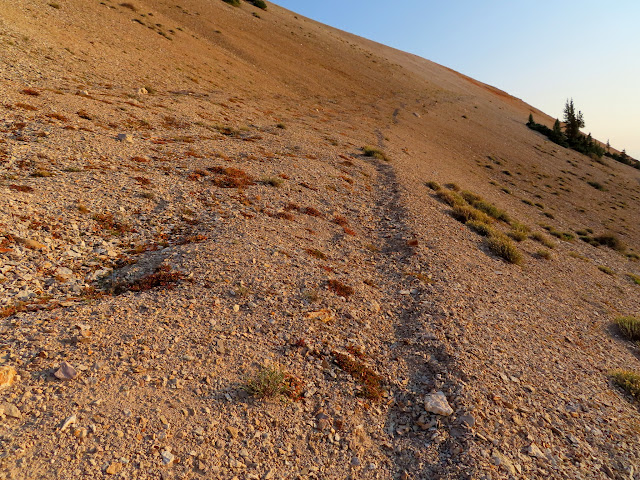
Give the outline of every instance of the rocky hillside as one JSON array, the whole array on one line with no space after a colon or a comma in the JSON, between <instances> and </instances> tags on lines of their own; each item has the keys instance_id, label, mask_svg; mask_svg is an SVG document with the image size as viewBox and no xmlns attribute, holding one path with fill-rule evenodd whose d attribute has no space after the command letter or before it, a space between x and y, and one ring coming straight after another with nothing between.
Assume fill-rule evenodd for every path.
<instances>
[{"instance_id":1,"label":"rocky hillside","mask_svg":"<svg viewBox=\"0 0 640 480\"><path fill-rule=\"evenodd\" d=\"M640 478L640 422L632 388L620 388L618 370L640 373L639 349L615 323L618 317L640 315L640 171L607 159L592 159L554 144L525 126L529 114L551 126L551 118L514 97L438 65L319 24L269 3L266 11L244 1L236 7L219 0L166 1L0 0L0 455L0 479L435 479L636 479Z\"/></svg>"}]
</instances>

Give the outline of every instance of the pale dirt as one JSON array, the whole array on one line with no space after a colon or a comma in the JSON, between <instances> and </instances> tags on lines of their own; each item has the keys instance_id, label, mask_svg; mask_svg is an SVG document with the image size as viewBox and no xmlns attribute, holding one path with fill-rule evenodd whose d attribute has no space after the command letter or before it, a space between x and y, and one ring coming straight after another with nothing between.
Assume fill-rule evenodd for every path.
<instances>
[{"instance_id":1,"label":"pale dirt","mask_svg":"<svg viewBox=\"0 0 640 480\"><path fill-rule=\"evenodd\" d=\"M543 223L562 231L616 232L635 253L639 250L640 171L605 160L604 165L550 143L524 125L531 110L538 122L553 120L515 98L425 60L328 28L272 5L266 12L246 4L234 9L220 1L134 1L137 13L114 2L59 1L59 10L40 0L0 0L0 93L3 111L0 141L0 321L0 366L17 369L18 377L0 393L0 479L14 479L381 478L525 478L640 479L638 405L612 384L608 373L617 368L640 370L638 350L611 326L616 316L640 313L640 289L626 274L640 274L638 262L606 248L556 240L549 261L536 255L542 246L530 239L518 244L526 259L522 266L510 265L489 253L480 237L452 218L424 182L453 182L488 199L539 233ZM304 383L303 399L256 400L242 386L264 365L278 365ZM383 377L385 394L377 403L358 396L360 385L336 364L336 354L349 352ZM104 296L105 289L118 280L139 278L164 265L186 277L174 287ZM212 166L240 168L258 182L245 188L219 188ZM424 396L442 390L455 412L448 418L424 412ZM53 375L64 360L77 369L78 377L64 382ZM369 144L385 150L391 162L364 157L360 147ZM327 288L336 279L355 290L345 299ZM102 214L124 227L121 233L105 229ZM330 309L330 322L308 314ZM595 190L586 180L601 182L608 190ZM131 134L132 143L116 140L117 134ZM280 181L278 188L258 180Z\"/></svg>"}]
</instances>

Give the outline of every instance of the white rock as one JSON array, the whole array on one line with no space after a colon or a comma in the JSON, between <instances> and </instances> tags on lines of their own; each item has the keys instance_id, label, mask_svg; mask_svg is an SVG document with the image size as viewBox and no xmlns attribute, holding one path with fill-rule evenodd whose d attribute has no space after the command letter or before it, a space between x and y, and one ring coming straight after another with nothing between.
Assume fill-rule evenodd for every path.
<instances>
[{"instance_id":1,"label":"white rock","mask_svg":"<svg viewBox=\"0 0 640 480\"><path fill-rule=\"evenodd\" d=\"M453 410L449 404L446 397L443 392L439 391L438 393L427 395L424 403L426 411L440 415L444 416L448 416L452 414Z\"/></svg>"}]
</instances>

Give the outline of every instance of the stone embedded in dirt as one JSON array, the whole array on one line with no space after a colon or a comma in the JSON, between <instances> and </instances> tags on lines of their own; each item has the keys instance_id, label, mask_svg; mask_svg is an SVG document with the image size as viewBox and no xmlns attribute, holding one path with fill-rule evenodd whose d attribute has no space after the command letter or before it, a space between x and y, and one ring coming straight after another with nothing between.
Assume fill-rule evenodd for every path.
<instances>
[{"instance_id":1,"label":"stone embedded in dirt","mask_svg":"<svg viewBox=\"0 0 640 480\"><path fill-rule=\"evenodd\" d=\"M453 410L449 404L443 392L439 391L438 393L427 395L424 403L426 411L440 415L444 416L448 416L452 414Z\"/></svg>"},{"instance_id":2,"label":"stone embedded in dirt","mask_svg":"<svg viewBox=\"0 0 640 480\"><path fill-rule=\"evenodd\" d=\"M138 94L143 95L144 95L148 94L148 90L144 87L142 87L138 89Z\"/></svg>"},{"instance_id":3,"label":"stone embedded in dirt","mask_svg":"<svg viewBox=\"0 0 640 480\"><path fill-rule=\"evenodd\" d=\"M54 374L56 378L61 379L59 380L67 381L75 379L78 375L76 369L67 362L62 362L59 367Z\"/></svg>"},{"instance_id":4,"label":"stone embedded in dirt","mask_svg":"<svg viewBox=\"0 0 640 480\"><path fill-rule=\"evenodd\" d=\"M17 241L26 247L33 250L43 250L47 248L46 245L34 240L18 237L14 237Z\"/></svg>"},{"instance_id":5,"label":"stone embedded in dirt","mask_svg":"<svg viewBox=\"0 0 640 480\"><path fill-rule=\"evenodd\" d=\"M545 459L546 457L542 451L540 449L535 443L533 443L528 447L526 449L526 453L531 456L534 457L541 459Z\"/></svg>"},{"instance_id":6,"label":"stone embedded in dirt","mask_svg":"<svg viewBox=\"0 0 640 480\"><path fill-rule=\"evenodd\" d=\"M0 369L0 389L13 385L15 378L17 374L16 370L10 366L2 366Z\"/></svg>"},{"instance_id":7,"label":"stone embedded in dirt","mask_svg":"<svg viewBox=\"0 0 640 480\"><path fill-rule=\"evenodd\" d=\"M75 414L66 418L61 425L60 430L61 432L67 430L71 425L75 425L76 421L77 423L77 418Z\"/></svg>"},{"instance_id":8,"label":"stone embedded in dirt","mask_svg":"<svg viewBox=\"0 0 640 480\"><path fill-rule=\"evenodd\" d=\"M162 461L164 465L168 465L172 464L175 460L175 456L167 449L162 451L161 454Z\"/></svg>"},{"instance_id":9,"label":"stone embedded in dirt","mask_svg":"<svg viewBox=\"0 0 640 480\"><path fill-rule=\"evenodd\" d=\"M116 475L122 470L123 466L120 462L113 462L106 468L106 473L110 475Z\"/></svg>"},{"instance_id":10,"label":"stone embedded in dirt","mask_svg":"<svg viewBox=\"0 0 640 480\"><path fill-rule=\"evenodd\" d=\"M22 415L20 411L15 405L6 402L1 405L0 406L0 414L4 414L5 416L10 417L17 419L21 419Z\"/></svg>"},{"instance_id":11,"label":"stone embedded in dirt","mask_svg":"<svg viewBox=\"0 0 640 480\"><path fill-rule=\"evenodd\" d=\"M512 475L516 475L516 469L513 463L510 459L500 452L496 450L493 453L492 457L492 461L494 465L502 467L505 470Z\"/></svg>"},{"instance_id":12,"label":"stone embedded in dirt","mask_svg":"<svg viewBox=\"0 0 640 480\"><path fill-rule=\"evenodd\" d=\"M128 143L133 143L133 137L131 134L127 134L121 133L116 136L117 140Z\"/></svg>"}]
</instances>

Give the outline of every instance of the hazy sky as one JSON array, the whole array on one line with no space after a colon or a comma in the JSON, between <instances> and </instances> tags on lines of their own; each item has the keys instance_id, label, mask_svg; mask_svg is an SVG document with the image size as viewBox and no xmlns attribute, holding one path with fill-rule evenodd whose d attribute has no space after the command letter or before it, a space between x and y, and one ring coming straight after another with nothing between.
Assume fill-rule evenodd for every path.
<instances>
[{"instance_id":1,"label":"hazy sky","mask_svg":"<svg viewBox=\"0 0 640 480\"><path fill-rule=\"evenodd\" d=\"M400 2L385 0L276 0L276 4L332 26L426 58L502 89L553 116L561 118L565 99L572 97L577 108L583 112L586 123L584 131L605 142L609 139L613 147L625 150L636 159L640 159L640 38L640 0L569 0L561 2L549 0L526 1L518 0L404 0Z\"/></svg>"}]
</instances>

